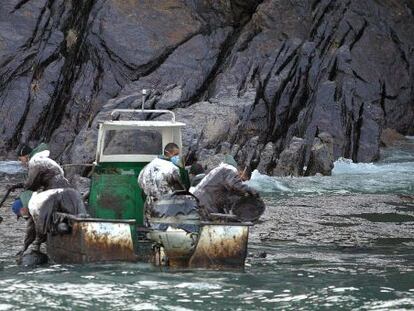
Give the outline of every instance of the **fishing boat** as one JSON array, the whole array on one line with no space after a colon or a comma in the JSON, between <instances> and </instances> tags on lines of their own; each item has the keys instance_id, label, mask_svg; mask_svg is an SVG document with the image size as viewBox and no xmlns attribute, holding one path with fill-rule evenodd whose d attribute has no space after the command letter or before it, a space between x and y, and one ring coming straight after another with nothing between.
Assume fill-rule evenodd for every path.
<instances>
[{"instance_id":1,"label":"fishing boat","mask_svg":"<svg viewBox=\"0 0 414 311\"><path fill-rule=\"evenodd\" d=\"M61 219L69 225L69 232L48 234L47 251L51 260L57 263L79 264L83 263L117 261L141 261L171 267L216 269L227 268L243 268L247 252L249 229L251 223L239 222L229 215L215 215L215 221L205 221L193 215L181 215L151 219L152 223L166 224L167 229L162 230L147 226L144 215L145 195L137 182L138 175L145 165L161 154L166 144L174 142L182 149L182 130L185 124L176 121L174 112L167 110L147 110L143 109L117 109L112 111L113 119L100 123L99 127L95 160L92 171L88 210L91 218L81 218L71 215L58 215ZM146 114L164 115L163 120L135 120L133 116ZM192 233L178 228L183 224L196 226L197 230ZM127 115L129 120L120 120L119 115ZM183 168L182 177L187 172Z\"/></svg>"}]
</instances>

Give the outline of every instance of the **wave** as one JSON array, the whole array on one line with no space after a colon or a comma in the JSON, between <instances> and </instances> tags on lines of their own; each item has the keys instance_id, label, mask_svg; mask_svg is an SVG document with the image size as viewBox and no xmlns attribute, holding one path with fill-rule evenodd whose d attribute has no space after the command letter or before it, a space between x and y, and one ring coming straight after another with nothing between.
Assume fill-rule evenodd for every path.
<instances>
[{"instance_id":1,"label":"wave","mask_svg":"<svg viewBox=\"0 0 414 311\"><path fill-rule=\"evenodd\" d=\"M260 174L257 170L253 172L249 185L263 193L278 196L311 195L334 194L361 193L389 193L414 194L414 162L398 163L353 163L352 160L341 158L334 163L334 168L331 176L290 177L273 177Z\"/></svg>"},{"instance_id":2,"label":"wave","mask_svg":"<svg viewBox=\"0 0 414 311\"><path fill-rule=\"evenodd\" d=\"M19 161L0 161L0 173L13 174L21 173L25 172L25 170Z\"/></svg>"},{"instance_id":3,"label":"wave","mask_svg":"<svg viewBox=\"0 0 414 311\"><path fill-rule=\"evenodd\" d=\"M341 158L334 162L334 168L332 171L332 175L351 174L360 174L364 175L368 174L391 173L397 173L399 172L404 173L409 171L414 173L414 162L405 162L395 163L391 162L367 163L355 163L349 159Z\"/></svg>"}]
</instances>

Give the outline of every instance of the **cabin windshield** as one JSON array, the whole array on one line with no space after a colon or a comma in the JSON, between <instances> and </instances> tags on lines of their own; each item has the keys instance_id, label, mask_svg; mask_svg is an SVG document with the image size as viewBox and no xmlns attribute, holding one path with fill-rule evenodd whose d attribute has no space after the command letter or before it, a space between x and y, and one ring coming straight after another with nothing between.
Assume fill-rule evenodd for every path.
<instances>
[{"instance_id":1,"label":"cabin windshield","mask_svg":"<svg viewBox=\"0 0 414 311\"><path fill-rule=\"evenodd\" d=\"M129 129L125 130L109 130L105 131L105 134L103 150L103 155L122 155L120 154L129 155L135 154L148 155L154 155L161 154L163 149L163 144L162 135L159 131L152 129Z\"/></svg>"}]
</instances>

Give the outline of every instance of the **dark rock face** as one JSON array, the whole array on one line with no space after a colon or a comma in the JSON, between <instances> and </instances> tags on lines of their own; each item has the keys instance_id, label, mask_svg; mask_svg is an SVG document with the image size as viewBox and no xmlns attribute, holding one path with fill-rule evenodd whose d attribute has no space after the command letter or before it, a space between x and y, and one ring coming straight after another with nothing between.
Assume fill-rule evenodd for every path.
<instances>
[{"instance_id":1,"label":"dark rock face","mask_svg":"<svg viewBox=\"0 0 414 311\"><path fill-rule=\"evenodd\" d=\"M399 133L395 130L393 129L387 128L382 131L381 138L381 142L382 146L386 147L390 147L407 142L407 138Z\"/></svg>"},{"instance_id":2,"label":"dark rock face","mask_svg":"<svg viewBox=\"0 0 414 311\"><path fill-rule=\"evenodd\" d=\"M311 150L310 157L306 171L304 176L310 176L320 174L327 176L331 176L331 172L334 167L333 144L333 140L332 136L328 133L324 132L315 137Z\"/></svg>"},{"instance_id":3,"label":"dark rock face","mask_svg":"<svg viewBox=\"0 0 414 311\"><path fill-rule=\"evenodd\" d=\"M146 107L174 109L178 119L188 124L184 137L184 145L198 151L199 155L215 155L226 144L238 161L270 174L276 166L277 160L295 135L304 139L304 162L308 164L314 139L318 133L327 132L332 136L334 159L342 156L358 161L371 161L378 158L381 132L384 127L392 128L405 135L414 133L414 7L413 1L369 0L257 1L223 0L219 1L179 0L160 1L78 0L37 1L0 0L0 154L12 156L15 149L24 141L33 145L41 141L49 141L53 156L64 162L87 163L93 161L98 121L106 118L110 109L140 106L140 92L143 87L152 90L146 101Z\"/></svg>"},{"instance_id":4,"label":"dark rock face","mask_svg":"<svg viewBox=\"0 0 414 311\"><path fill-rule=\"evenodd\" d=\"M276 167L273 172L273 175L280 176L302 176L303 172L304 160L304 153L305 143L303 139L295 137L293 137L291 142L289 146L281 153L278 161Z\"/></svg>"}]
</instances>

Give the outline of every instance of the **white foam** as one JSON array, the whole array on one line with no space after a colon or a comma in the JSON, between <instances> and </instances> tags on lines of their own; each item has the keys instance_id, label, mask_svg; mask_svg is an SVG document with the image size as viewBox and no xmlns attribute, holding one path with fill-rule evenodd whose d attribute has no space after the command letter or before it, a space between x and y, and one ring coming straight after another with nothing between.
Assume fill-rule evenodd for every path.
<instances>
[{"instance_id":1,"label":"white foam","mask_svg":"<svg viewBox=\"0 0 414 311\"><path fill-rule=\"evenodd\" d=\"M277 178L261 174L256 170L252 172L252 175L251 180L248 182L249 186L250 186L264 192L291 192L292 190L288 187L281 181Z\"/></svg>"},{"instance_id":2,"label":"white foam","mask_svg":"<svg viewBox=\"0 0 414 311\"><path fill-rule=\"evenodd\" d=\"M26 170L21 164L19 161L0 161L0 172L10 174L22 173L23 172Z\"/></svg>"},{"instance_id":3,"label":"white foam","mask_svg":"<svg viewBox=\"0 0 414 311\"><path fill-rule=\"evenodd\" d=\"M354 163L351 159L339 158L334 164L334 168L332 172L332 176L288 177L273 177L260 174L257 170L253 172L252 177L248 184L262 193L270 193L283 196L302 195L342 194L353 193L411 193L414 189L414 154L408 153L405 154L405 162ZM401 154L401 150L397 150L389 154L396 159L396 155Z\"/></svg>"},{"instance_id":4,"label":"white foam","mask_svg":"<svg viewBox=\"0 0 414 311\"><path fill-rule=\"evenodd\" d=\"M332 171L332 175L349 174L360 174L364 175L368 174L387 173L405 172L410 171L414 172L414 163L410 162L402 163L355 163L349 159L341 158L334 162L334 168Z\"/></svg>"}]
</instances>

